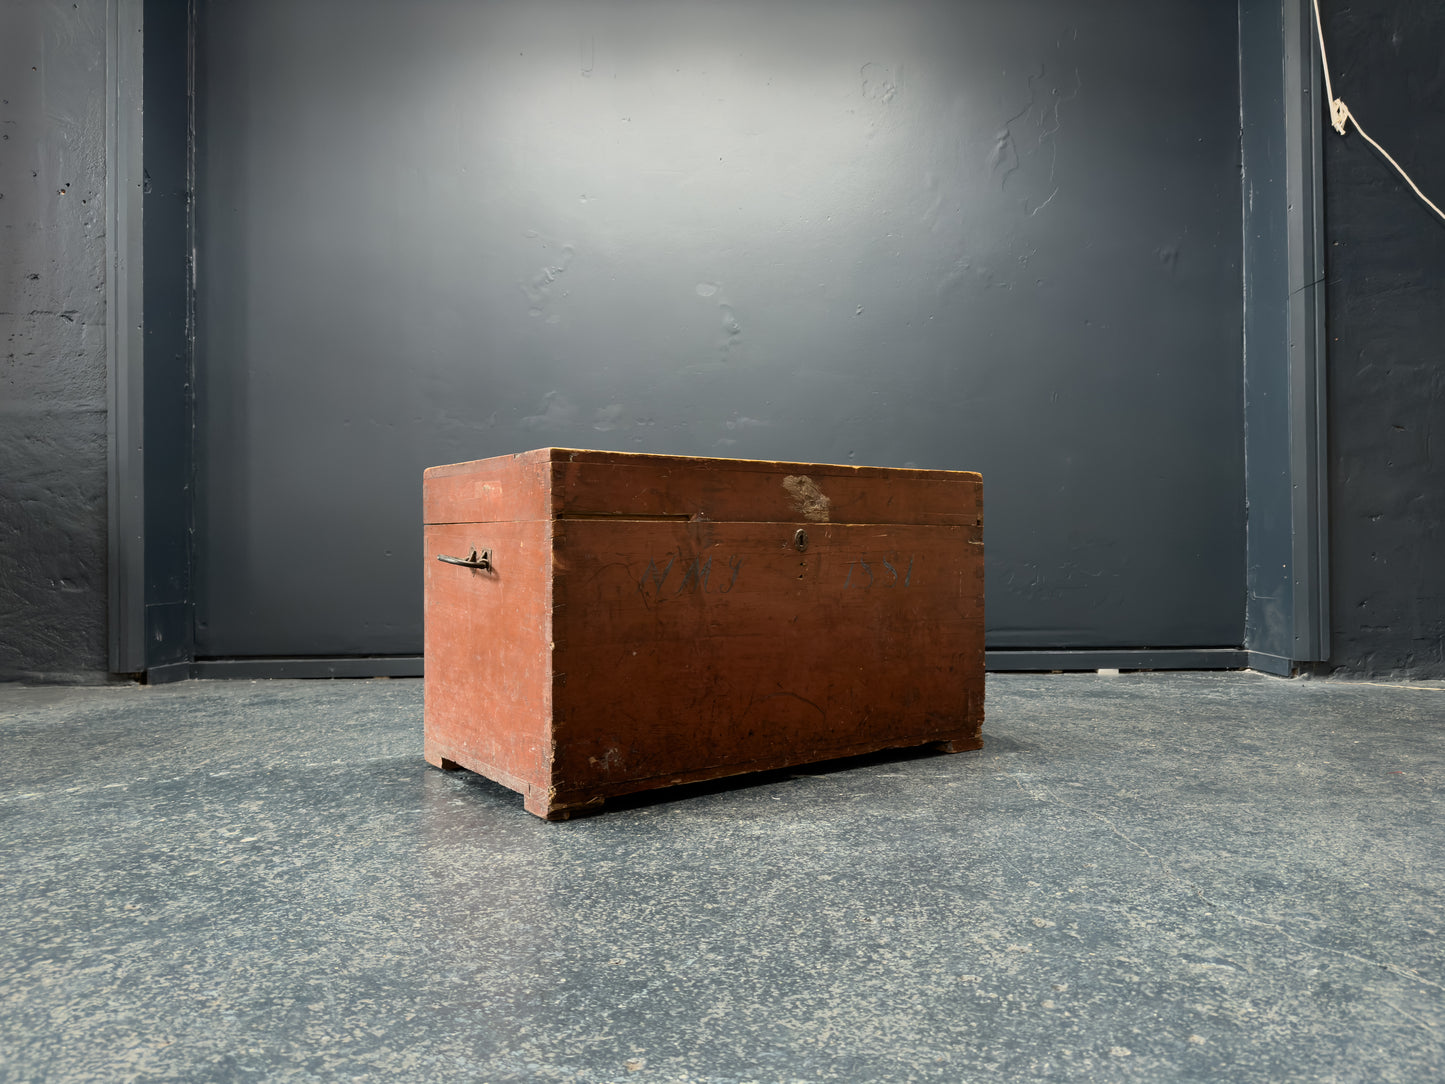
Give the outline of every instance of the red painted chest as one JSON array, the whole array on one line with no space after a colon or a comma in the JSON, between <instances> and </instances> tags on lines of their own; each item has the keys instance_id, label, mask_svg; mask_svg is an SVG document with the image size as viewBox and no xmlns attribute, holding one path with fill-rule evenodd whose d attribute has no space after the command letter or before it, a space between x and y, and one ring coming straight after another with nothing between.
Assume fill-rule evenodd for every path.
<instances>
[{"instance_id":1,"label":"red painted chest","mask_svg":"<svg viewBox=\"0 0 1445 1084\"><path fill-rule=\"evenodd\" d=\"M425 472L425 757L439 768L465 767L520 792L532 814L559 820L630 792L898 747L937 743L956 750L980 747L984 689L982 491L976 473L675 457L547 448L517 455L431 468Z\"/></svg>"}]
</instances>

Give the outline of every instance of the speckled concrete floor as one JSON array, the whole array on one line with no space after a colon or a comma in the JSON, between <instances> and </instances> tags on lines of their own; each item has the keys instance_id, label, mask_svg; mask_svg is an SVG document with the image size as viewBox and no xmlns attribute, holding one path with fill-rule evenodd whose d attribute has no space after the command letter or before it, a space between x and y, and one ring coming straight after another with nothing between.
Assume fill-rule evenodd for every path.
<instances>
[{"instance_id":1,"label":"speckled concrete floor","mask_svg":"<svg viewBox=\"0 0 1445 1084\"><path fill-rule=\"evenodd\" d=\"M841 770L777 773L747 786L703 786L592 819L549 825L524 814L518 797L474 776L429 770L422 761L419 681L192 683L154 688L0 690L0 1080L17 1081L1260 1081L1425 1081L1445 1079L1445 860L1441 767L1445 744L1445 690L1281 681L1249 674L991 677L985 752L873 759Z\"/></svg>"}]
</instances>

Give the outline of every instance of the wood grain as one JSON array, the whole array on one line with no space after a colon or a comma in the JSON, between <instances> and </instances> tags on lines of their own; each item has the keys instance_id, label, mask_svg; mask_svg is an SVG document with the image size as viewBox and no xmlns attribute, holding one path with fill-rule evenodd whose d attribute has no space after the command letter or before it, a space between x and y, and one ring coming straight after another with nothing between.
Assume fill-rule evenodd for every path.
<instances>
[{"instance_id":1,"label":"wood grain","mask_svg":"<svg viewBox=\"0 0 1445 1084\"><path fill-rule=\"evenodd\" d=\"M553 515L686 516L721 522L807 522L981 525L981 477L973 472L925 471L827 465L657 457L649 457L576 453L587 458L560 459L553 464Z\"/></svg>"},{"instance_id":2,"label":"wood grain","mask_svg":"<svg viewBox=\"0 0 1445 1084\"><path fill-rule=\"evenodd\" d=\"M691 772L775 760L798 763L872 749L946 741L976 747L982 700L982 561L967 559L978 528L846 525L809 526L809 548L800 554L792 543L799 524L664 524L593 520L559 525L556 548L554 683L555 783L561 796L593 791L622 792L610 784L684 776Z\"/></svg>"}]
</instances>

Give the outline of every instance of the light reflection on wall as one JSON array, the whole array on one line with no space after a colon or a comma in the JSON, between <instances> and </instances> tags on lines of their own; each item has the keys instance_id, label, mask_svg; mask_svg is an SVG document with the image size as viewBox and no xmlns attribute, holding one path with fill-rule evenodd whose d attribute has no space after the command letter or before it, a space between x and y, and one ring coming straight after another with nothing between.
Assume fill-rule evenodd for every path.
<instances>
[{"instance_id":1,"label":"light reflection on wall","mask_svg":"<svg viewBox=\"0 0 1445 1084\"><path fill-rule=\"evenodd\" d=\"M218 571L251 561L283 599L259 608L227 573L209 587L231 624L248 628L284 612L285 648L240 637L206 645L217 654L340 650L299 600L312 584L277 580L297 531L375 540L335 588L372 583L346 630L345 650L403 651L419 631L419 586L382 560L413 545L415 482L423 466L552 445L757 458L981 469L989 483L991 642L1029 646L1236 643L1242 546L1239 225L1237 21L1226 8L1184 0L772 0L766 3L508 0L215 0L203 6L200 342L208 493L238 495L206 530ZM1209 612L1206 631L1180 631L1183 615Z\"/></svg>"}]
</instances>

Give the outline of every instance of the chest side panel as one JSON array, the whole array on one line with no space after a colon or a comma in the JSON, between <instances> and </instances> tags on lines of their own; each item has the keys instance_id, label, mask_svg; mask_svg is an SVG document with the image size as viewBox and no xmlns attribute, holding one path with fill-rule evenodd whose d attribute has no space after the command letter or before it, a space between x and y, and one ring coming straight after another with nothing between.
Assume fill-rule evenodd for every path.
<instances>
[{"instance_id":1,"label":"chest side panel","mask_svg":"<svg viewBox=\"0 0 1445 1084\"><path fill-rule=\"evenodd\" d=\"M959 749L978 746L983 704L983 557L980 527L584 519L558 521L554 722L558 753L555 782L559 793L623 793L639 781L697 778L933 741L953 741Z\"/></svg>"},{"instance_id":2,"label":"chest side panel","mask_svg":"<svg viewBox=\"0 0 1445 1084\"><path fill-rule=\"evenodd\" d=\"M529 795L550 785L551 713L550 524L544 521L474 524L438 524L425 527L425 743L427 760L437 766L460 765ZM439 554L466 557L472 549L490 550L494 571L480 571L436 560Z\"/></svg>"}]
</instances>

